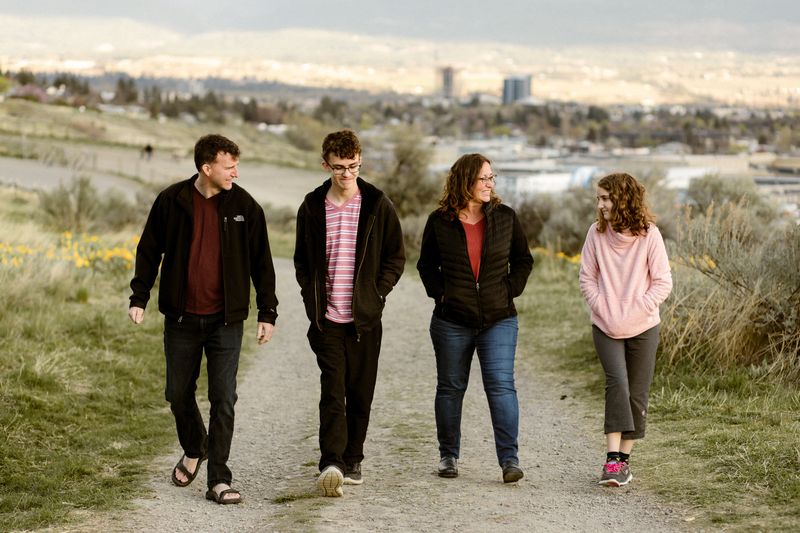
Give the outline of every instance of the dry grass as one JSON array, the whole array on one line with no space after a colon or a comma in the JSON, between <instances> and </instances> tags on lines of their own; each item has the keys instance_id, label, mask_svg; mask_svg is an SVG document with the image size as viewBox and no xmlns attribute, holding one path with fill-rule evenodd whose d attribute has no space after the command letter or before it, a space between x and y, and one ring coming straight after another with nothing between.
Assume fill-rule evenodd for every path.
<instances>
[{"instance_id":1,"label":"dry grass","mask_svg":"<svg viewBox=\"0 0 800 533\"><path fill-rule=\"evenodd\" d=\"M796 531L800 525L800 445L800 393L795 384L787 384L766 365L743 367L730 360L729 367L717 362L714 343L724 341L724 335L713 330L726 323L713 321L716 312L729 321L734 315L724 312L725 306L749 305L724 296L724 291L696 270L680 268L676 280L676 292L662 309L663 326L662 341L654 383L651 389L647 438L635 446L632 462L637 485L659 494L667 501L682 508L690 523L702 529L722 527L729 531ZM535 268L526 291L516 304L531 342L531 354L538 354L552 370L554 358L561 380L595 412L602 406L603 377L591 339L588 315L578 287L576 266L567 257L537 249ZM704 307L686 307L698 297L689 290L681 296L687 276L696 276L694 290L703 295ZM736 337L741 323L728 322L726 331L729 337ZM681 342L680 348L669 344Z\"/></svg>"},{"instance_id":2,"label":"dry grass","mask_svg":"<svg viewBox=\"0 0 800 533\"><path fill-rule=\"evenodd\" d=\"M665 361L671 365L705 366L710 365L726 368L756 366L766 368L769 373L791 382L800 376L800 359L797 354L800 343L800 269L800 228L796 225L777 226L764 224L744 205L728 204L718 209L711 208L705 216L684 219L673 255L675 283L673 294L664 309L665 320L662 334Z\"/></svg>"}]
</instances>

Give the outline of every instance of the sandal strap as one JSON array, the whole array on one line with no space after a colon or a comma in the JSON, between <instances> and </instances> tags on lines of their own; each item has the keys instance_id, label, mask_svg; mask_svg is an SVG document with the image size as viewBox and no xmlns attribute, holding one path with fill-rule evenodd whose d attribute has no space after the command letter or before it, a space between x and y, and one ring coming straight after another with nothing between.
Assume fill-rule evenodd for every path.
<instances>
[{"instance_id":1,"label":"sandal strap","mask_svg":"<svg viewBox=\"0 0 800 533\"><path fill-rule=\"evenodd\" d=\"M237 501L241 499L241 495L239 491L233 488L229 488L223 490L218 493L212 489L208 489L214 496L215 501L221 503ZM229 494L236 494L237 497L226 499L225 496Z\"/></svg>"},{"instance_id":2,"label":"sandal strap","mask_svg":"<svg viewBox=\"0 0 800 533\"><path fill-rule=\"evenodd\" d=\"M184 455L183 455L175 466L175 470L179 470L181 472L190 479L194 479L200 467L201 463L206 457L196 458L190 458ZM196 464L194 472L190 472L183 462L185 458L194 459L198 459L198 463Z\"/></svg>"}]
</instances>

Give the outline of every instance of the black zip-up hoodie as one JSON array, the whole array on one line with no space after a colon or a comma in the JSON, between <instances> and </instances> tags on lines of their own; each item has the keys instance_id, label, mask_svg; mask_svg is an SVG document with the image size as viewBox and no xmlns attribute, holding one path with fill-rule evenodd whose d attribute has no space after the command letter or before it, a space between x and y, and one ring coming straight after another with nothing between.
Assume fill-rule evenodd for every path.
<instances>
[{"instance_id":1,"label":"black zip-up hoodie","mask_svg":"<svg viewBox=\"0 0 800 533\"><path fill-rule=\"evenodd\" d=\"M514 212L510 207L500 204L496 206L485 204L484 211L487 222L484 236L479 275L476 282L467 250L465 229L457 218L451 220L438 210L431 213L425 226L417 268L428 295L436 301L434 314L443 319L466 327L481 328L487 327L500 320L517 314L513 299L523 292L534 262L524 232Z\"/></svg>"},{"instance_id":2,"label":"black zip-up hoodie","mask_svg":"<svg viewBox=\"0 0 800 533\"><path fill-rule=\"evenodd\" d=\"M382 191L358 177L357 181L362 197L357 236L355 272L352 309L357 333L374 327L380 322L386 297L400 278L405 264L405 256L402 232L398 217L390 200ZM319 187L307 194L298 211L294 264L308 318L315 327L321 331L327 306L326 282L326 247L325 197L332 184L329 178Z\"/></svg>"},{"instance_id":3,"label":"black zip-up hoodie","mask_svg":"<svg viewBox=\"0 0 800 533\"><path fill-rule=\"evenodd\" d=\"M275 273L270 250L265 216L262 208L246 191L234 183L232 189L221 191L218 205L224 300L224 317L226 323L244 320L249 315L251 278L255 288L259 322L275 323L278 303L275 291ZM194 183L198 174L169 187L159 194L151 209L137 248L134 276L130 284L132 291L130 306L145 308L161 264L161 274L158 301L159 310L166 316L177 318L184 315L188 274L188 264L193 228L193 205L192 198Z\"/></svg>"}]
</instances>

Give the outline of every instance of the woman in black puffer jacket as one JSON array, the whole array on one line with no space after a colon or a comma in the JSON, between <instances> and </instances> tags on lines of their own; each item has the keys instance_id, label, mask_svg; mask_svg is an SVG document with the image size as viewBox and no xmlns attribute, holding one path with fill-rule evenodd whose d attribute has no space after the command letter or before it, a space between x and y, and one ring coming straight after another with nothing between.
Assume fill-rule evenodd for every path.
<instances>
[{"instance_id":1,"label":"woman in black puffer jacket","mask_svg":"<svg viewBox=\"0 0 800 533\"><path fill-rule=\"evenodd\" d=\"M472 356L477 351L493 424L497 456L505 482L516 482L524 476L519 464L517 443L519 411L514 381L514 364L518 324L513 298L522 293L534 263L523 230L513 210L502 204L494 192L495 177L489 159L479 154L467 154L458 159L451 168L439 206L429 217L424 231L420 256L417 266L427 293L435 302L430 331L437 362L436 418L440 455L439 476L457 478L460 449L460 426L463 397L467 387Z\"/></svg>"}]
</instances>

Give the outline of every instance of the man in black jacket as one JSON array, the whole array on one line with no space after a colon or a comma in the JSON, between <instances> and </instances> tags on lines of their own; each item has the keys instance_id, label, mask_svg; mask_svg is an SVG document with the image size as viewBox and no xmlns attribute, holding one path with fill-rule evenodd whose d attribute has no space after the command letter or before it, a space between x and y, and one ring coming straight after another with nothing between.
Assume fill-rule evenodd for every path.
<instances>
[{"instance_id":1,"label":"man in black jacket","mask_svg":"<svg viewBox=\"0 0 800 533\"><path fill-rule=\"evenodd\" d=\"M298 212L294 260L296 275L310 323L308 338L321 372L320 423L319 439L321 455L317 485L324 496L343 496L342 484L362 484L361 463L376 380L382 332L381 317L386 298L402 274L405 258L401 228L392 203L384 193L358 176L361 165L361 146L353 131L345 130L328 134L322 148L323 167L331 177L306 196Z\"/></svg>"},{"instance_id":2,"label":"man in black jacket","mask_svg":"<svg viewBox=\"0 0 800 533\"><path fill-rule=\"evenodd\" d=\"M166 382L165 395L175 419L179 440L184 453L172 472L172 483L183 488L195 479L203 460L208 459L207 498L221 504L240 503L240 492L231 488L232 474L227 465L234 427L234 406L237 398L236 381L244 321L250 311L250 279L255 286L258 311L257 342L261 344L270 341L276 317L275 275L270 250L264 212L257 202L233 181L238 175L239 147L221 135L207 135L197 141L194 155L197 174L162 191L154 202L137 248L135 274L131 282L129 317L136 324L140 324L161 264L158 308L165 316L164 339L166 358ZM196 403L195 392L204 350L206 355L210 406L208 432Z\"/></svg>"}]
</instances>

